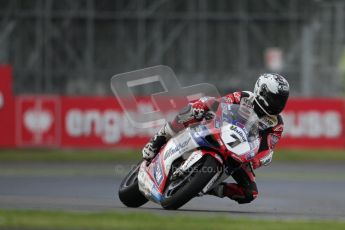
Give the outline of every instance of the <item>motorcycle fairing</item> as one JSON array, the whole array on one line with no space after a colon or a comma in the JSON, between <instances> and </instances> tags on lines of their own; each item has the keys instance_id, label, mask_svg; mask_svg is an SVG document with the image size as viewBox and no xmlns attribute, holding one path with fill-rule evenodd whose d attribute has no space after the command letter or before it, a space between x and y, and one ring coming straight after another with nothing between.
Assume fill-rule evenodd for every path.
<instances>
[{"instance_id":1,"label":"motorcycle fairing","mask_svg":"<svg viewBox=\"0 0 345 230\"><path fill-rule=\"evenodd\" d=\"M146 162L144 162L141 164L138 176L139 186L139 190L149 199L155 202L160 203L163 198L162 194L164 190L169 172L174 161L184 155L189 153L198 147L198 145L194 140L191 135L188 128L185 131L173 138L168 141L168 142L157 155L147 167Z\"/></svg>"},{"instance_id":2,"label":"motorcycle fairing","mask_svg":"<svg viewBox=\"0 0 345 230\"><path fill-rule=\"evenodd\" d=\"M193 158L192 153L199 154L202 156L209 153L221 163L223 159L213 152L198 150L198 147L214 147L206 139L207 135L212 135L212 133L205 125L200 125L193 128L188 128L175 137L169 140L168 142L147 167L145 163L141 165L138 177L139 182L139 188L147 198L155 202L160 203L163 198L163 193L165 188L168 175L171 169L172 163L177 159L181 157L190 161L189 157ZM188 168L192 165L188 164Z\"/></svg>"}]
</instances>

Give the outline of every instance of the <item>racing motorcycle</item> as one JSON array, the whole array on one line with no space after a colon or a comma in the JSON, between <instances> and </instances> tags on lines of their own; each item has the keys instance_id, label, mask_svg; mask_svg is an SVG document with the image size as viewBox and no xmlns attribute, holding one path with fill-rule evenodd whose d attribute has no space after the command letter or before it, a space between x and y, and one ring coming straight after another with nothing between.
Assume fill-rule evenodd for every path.
<instances>
[{"instance_id":1,"label":"racing motorcycle","mask_svg":"<svg viewBox=\"0 0 345 230\"><path fill-rule=\"evenodd\" d=\"M260 143L258 131L258 123L259 119L252 108L243 105L220 103L217 102L216 108L212 111L213 115L212 119L203 121L197 124L190 126L168 141L166 145L162 147L159 153L149 162L143 160L134 167L132 169L123 180L120 186L118 194L122 203L128 207L139 207L149 201L157 203L166 209L178 209L189 201L194 197L207 194L228 177L243 164L249 163L252 158L254 158L258 151Z\"/></svg>"}]
</instances>

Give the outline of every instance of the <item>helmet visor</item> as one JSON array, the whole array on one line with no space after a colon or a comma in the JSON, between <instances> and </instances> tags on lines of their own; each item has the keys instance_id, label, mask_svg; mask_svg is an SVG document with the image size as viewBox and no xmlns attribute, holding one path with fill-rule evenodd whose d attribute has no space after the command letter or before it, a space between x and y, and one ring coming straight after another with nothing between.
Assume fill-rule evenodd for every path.
<instances>
[{"instance_id":1,"label":"helmet visor","mask_svg":"<svg viewBox=\"0 0 345 230\"><path fill-rule=\"evenodd\" d=\"M268 106L264 105L265 110L271 115L276 115L280 113L281 113L285 106L289 96L289 93L280 93L276 94L269 92L268 91L265 98L268 103Z\"/></svg>"}]
</instances>

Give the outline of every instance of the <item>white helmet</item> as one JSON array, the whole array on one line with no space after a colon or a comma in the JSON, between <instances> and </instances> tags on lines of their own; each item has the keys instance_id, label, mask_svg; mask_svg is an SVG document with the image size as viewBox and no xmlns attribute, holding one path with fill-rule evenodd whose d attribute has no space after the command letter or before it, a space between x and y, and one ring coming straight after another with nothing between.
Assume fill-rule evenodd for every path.
<instances>
[{"instance_id":1,"label":"white helmet","mask_svg":"<svg viewBox=\"0 0 345 230\"><path fill-rule=\"evenodd\" d=\"M255 85L254 92L255 99L254 108L256 112L260 116L265 115L276 115L282 112L285 106L289 96L289 84L285 78L278 74L272 73L266 73L261 75L260 75Z\"/></svg>"}]
</instances>

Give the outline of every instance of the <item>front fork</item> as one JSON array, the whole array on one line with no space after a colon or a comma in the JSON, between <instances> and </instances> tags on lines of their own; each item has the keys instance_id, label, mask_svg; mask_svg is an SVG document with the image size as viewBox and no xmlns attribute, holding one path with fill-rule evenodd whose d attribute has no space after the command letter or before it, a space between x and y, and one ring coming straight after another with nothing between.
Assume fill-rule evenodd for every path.
<instances>
[{"instance_id":1,"label":"front fork","mask_svg":"<svg viewBox=\"0 0 345 230\"><path fill-rule=\"evenodd\" d=\"M209 155L216 159L222 167L219 167L220 170L213 176L209 182L202 190L199 195L201 195L205 194L216 186L224 180L229 176L224 173L225 172L224 167L224 162L222 158L216 153L211 151L202 150L199 150L192 152L185 162L174 172L173 177L174 178L176 178L185 174L200 160L206 155Z\"/></svg>"}]
</instances>

